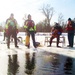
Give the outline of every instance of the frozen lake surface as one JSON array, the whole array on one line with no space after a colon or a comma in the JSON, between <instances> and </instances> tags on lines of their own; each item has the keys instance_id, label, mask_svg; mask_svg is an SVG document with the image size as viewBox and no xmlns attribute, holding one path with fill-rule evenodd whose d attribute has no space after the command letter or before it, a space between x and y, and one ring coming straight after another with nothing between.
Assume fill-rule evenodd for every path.
<instances>
[{"instance_id":1,"label":"frozen lake surface","mask_svg":"<svg viewBox=\"0 0 75 75\"><path fill-rule=\"evenodd\" d=\"M7 45L3 43L1 44L0 45L0 67L1 65L0 70L0 75L75 75L75 46L74 44L74 48L67 48L66 46L68 43L66 34L63 34L64 37L65 35L66 42L65 46L62 48L58 48L57 49L56 44L52 44L52 47L46 47L48 46L44 45L44 42L45 36L49 36L49 34L45 34L41 33L42 34L36 34L36 41L40 42L40 44L44 47L39 47L36 49L35 50L32 44L32 40L31 42L31 46L30 49L27 49L24 45L24 43L22 44L19 43L18 46L19 44L19 49L15 48L13 43L10 44L10 49L7 49ZM22 40L25 40L25 33L19 33L18 36L20 36L24 39ZM0 40L2 43L3 39L3 35L1 32L2 36L0 36ZM61 43L60 45L62 46Z\"/></svg>"}]
</instances>

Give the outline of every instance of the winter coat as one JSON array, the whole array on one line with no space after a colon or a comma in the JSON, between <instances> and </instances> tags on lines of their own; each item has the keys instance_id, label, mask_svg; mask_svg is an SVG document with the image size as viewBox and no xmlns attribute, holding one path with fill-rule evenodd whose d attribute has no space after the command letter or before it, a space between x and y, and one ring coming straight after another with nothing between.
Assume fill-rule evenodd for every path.
<instances>
[{"instance_id":1,"label":"winter coat","mask_svg":"<svg viewBox=\"0 0 75 75\"><path fill-rule=\"evenodd\" d=\"M68 22L66 29L68 33L74 33L75 28L75 24L72 20L71 22Z\"/></svg>"},{"instance_id":2,"label":"winter coat","mask_svg":"<svg viewBox=\"0 0 75 75\"><path fill-rule=\"evenodd\" d=\"M24 28L28 31L36 31L36 25L35 25L33 20L26 20L24 24Z\"/></svg>"}]
</instances>

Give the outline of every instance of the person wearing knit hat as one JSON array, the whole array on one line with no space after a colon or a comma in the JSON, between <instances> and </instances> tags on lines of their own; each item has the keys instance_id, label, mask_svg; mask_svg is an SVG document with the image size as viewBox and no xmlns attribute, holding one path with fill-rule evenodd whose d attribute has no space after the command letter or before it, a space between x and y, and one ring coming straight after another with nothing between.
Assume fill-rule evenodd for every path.
<instances>
[{"instance_id":1,"label":"person wearing knit hat","mask_svg":"<svg viewBox=\"0 0 75 75\"><path fill-rule=\"evenodd\" d=\"M71 47L72 48L73 47L74 39L74 35L75 23L70 19L72 18L68 18L68 23L66 28L68 35L68 41L69 45L66 47Z\"/></svg>"},{"instance_id":2,"label":"person wearing knit hat","mask_svg":"<svg viewBox=\"0 0 75 75\"><path fill-rule=\"evenodd\" d=\"M68 18L68 21L71 21L71 18Z\"/></svg>"}]
</instances>

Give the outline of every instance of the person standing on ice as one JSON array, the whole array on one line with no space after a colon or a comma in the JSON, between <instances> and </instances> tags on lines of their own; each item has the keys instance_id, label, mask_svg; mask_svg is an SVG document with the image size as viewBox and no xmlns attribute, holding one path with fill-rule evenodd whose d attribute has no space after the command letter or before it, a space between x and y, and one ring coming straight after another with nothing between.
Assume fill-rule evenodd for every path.
<instances>
[{"instance_id":1,"label":"person standing on ice","mask_svg":"<svg viewBox=\"0 0 75 75\"><path fill-rule=\"evenodd\" d=\"M17 41L17 35L18 31L16 18L15 20L14 18L14 14L12 13L11 12L10 16L6 21L6 26L5 26L7 38L7 47L10 48L10 37L12 36L14 39L15 47L18 48Z\"/></svg>"},{"instance_id":2,"label":"person standing on ice","mask_svg":"<svg viewBox=\"0 0 75 75\"><path fill-rule=\"evenodd\" d=\"M74 36L75 24L71 19L72 18L68 18L68 23L66 28L68 35L68 39L69 45L66 47L73 47L74 41Z\"/></svg>"},{"instance_id":3,"label":"person standing on ice","mask_svg":"<svg viewBox=\"0 0 75 75\"><path fill-rule=\"evenodd\" d=\"M33 43L33 46L36 48L35 36L36 30L36 26L34 22L31 18L31 15L29 13L28 18L24 23L24 29L25 29L27 34L26 39L25 45L29 48L30 48L30 35L31 35Z\"/></svg>"},{"instance_id":4,"label":"person standing on ice","mask_svg":"<svg viewBox=\"0 0 75 75\"><path fill-rule=\"evenodd\" d=\"M50 45L47 47L51 47L52 41L54 38L57 38L57 47L61 47L59 45L60 34L61 36L62 32L63 31L61 26L57 23L56 23L52 29L51 32L52 30L52 34L50 40Z\"/></svg>"}]
</instances>

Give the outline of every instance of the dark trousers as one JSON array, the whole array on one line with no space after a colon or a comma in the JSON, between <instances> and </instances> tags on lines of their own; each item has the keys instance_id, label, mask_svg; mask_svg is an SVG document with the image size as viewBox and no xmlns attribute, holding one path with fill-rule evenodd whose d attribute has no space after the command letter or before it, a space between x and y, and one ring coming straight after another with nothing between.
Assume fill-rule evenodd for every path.
<instances>
[{"instance_id":1,"label":"dark trousers","mask_svg":"<svg viewBox=\"0 0 75 75\"><path fill-rule=\"evenodd\" d=\"M14 39L15 48L17 45L17 35L16 31L10 31L10 32L7 36L7 46L10 47L10 38L13 37Z\"/></svg>"},{"instance_id":2,"label":"dark trousers","mask_svg":"<svg viewBox=\"0 0 75 75\"><path fill-rule=\"evenodd\" d=\"M33 31L29 31L30 34L33 42L33 46L36 47L35 36L35 32Z\"/></svg>"},{"instance_id":3,"label":"dark trousers","mask_svg":"<svg viewBox=\"0 0 75 75\"><path fill-rule=\"evenodd\" d=\"M74 33L68 33L68 38L69 46L73 47L74 39Z\"/></svg>"},{"instance_id":4,"label":"dark trousers","mask_svg":"<svg viewBox=\"0 0 75 75\"><path fill-rule=\"evenodd\" d=\"M54 37L52 36L50 39L50 47L52 43L53 38L54 39L55 38L57 38L57 45L58 47L59 43L60 36L58 34L58 37Z\"/></svg>"}]
</instances>

